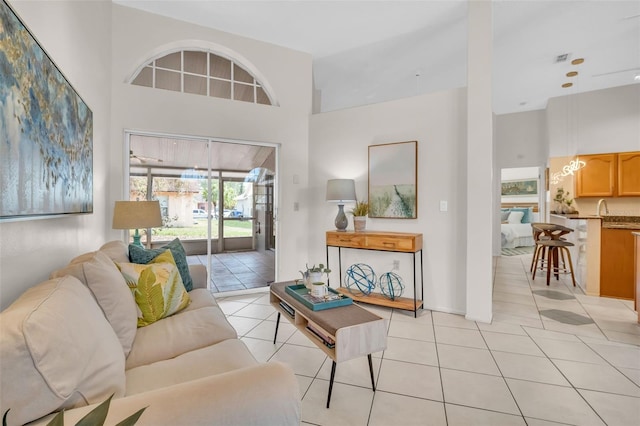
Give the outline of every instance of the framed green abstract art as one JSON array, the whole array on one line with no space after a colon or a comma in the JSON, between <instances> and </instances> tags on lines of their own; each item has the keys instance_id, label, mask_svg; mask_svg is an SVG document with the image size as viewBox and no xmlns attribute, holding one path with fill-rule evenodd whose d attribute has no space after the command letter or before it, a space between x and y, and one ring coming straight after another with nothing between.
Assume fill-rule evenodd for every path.
<instances>
[{"instance_id":1,"label":"framed green abstract art","mask_svg":"<svg viewBox=\"0 0 640 426\"><path fill-rule=\"evenodd\" d=\"M412 219L417 218L417 141L410 141L369 146L368 192L369 206L369 218L389 218Z\"/></svg>"}]
</instances>

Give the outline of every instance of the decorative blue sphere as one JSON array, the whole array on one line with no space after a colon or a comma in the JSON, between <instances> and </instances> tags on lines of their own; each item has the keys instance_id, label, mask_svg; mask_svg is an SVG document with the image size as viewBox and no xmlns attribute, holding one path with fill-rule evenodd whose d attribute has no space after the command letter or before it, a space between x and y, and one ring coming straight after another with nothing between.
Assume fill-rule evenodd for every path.
<instances>
[{"instance_id":1,"label":"decorative blue sphere","mask_svg":"<svg viewBox=\"0 0 640 426\"><path fill-rule=\"evenodd\" d=\"M395 298L399 297L403 294L405 286L404 286L402 278L397 274L393 272L388 272L381 275L379 279L379 285L381 290L384 295L392 300L395 300Z\"/></svg>"},{"instance_id":2,"label":"decorative blue sphere","mask_svg":"<svg viewBox=\"0 0 640 426\"><path fill-rule=\"evenodd\" d=\"M362 294L369 295L375 287L377 278L375 273L369 265L358 263L350 266L346 271L345 285L353 295L354 287L358 289Z\"/></svg>"}]
</instances>

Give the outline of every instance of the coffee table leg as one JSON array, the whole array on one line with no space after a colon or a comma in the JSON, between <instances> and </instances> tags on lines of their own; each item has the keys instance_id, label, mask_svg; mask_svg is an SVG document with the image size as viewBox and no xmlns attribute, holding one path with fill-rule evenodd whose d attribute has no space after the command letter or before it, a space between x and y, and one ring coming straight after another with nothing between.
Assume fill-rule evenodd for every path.
<instances>
[{"instance_id":1,"label":"coffee table leg","mask_svg":"<svg viewBox=\"0 0 640 426\"><path fill-rule=\"evenodd\" d=\"M277 314L277 318L275 331L273 344L276 344L276 341L279 324L281 314L279 311Z\"/></svg>"},{"instance_id":2,"label":"coffee table leg","mask_svg":"<svg viewBox=\"0 0 640 426\"><path fill-rule=\"evenodd\" d=\"M368 360L371 378L372 388L375 393L375 389L376 390L374 379L374 375L372 362L372 358L371 354L368 354Z\"/></svg>"},{"instance_id":3,"label":"coffee table leg","mask_svg":"<svg viewBox=\"0 0 640 426\"><path fill-rule=\"evenodd\" d=\"M334 360L332 363L331 377L330 380L328 395L326 408L328 409L330 405L331 396L332 392L332 389L334 381L336 367L336 363Z\"/></svg>"}]
</instances>

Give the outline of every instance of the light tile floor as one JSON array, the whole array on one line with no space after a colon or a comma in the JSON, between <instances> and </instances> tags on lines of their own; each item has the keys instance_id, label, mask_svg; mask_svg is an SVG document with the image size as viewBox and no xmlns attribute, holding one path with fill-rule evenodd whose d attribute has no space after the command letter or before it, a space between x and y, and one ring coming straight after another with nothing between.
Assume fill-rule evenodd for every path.
<instances>
[{"instance_id":1,"label":"light tile floor","mask_svg":"<svg viewBox=\"0 0 640 426\"><path fill-rule=\"evenodd\" d=\"M331 362L323 352L285 320L281 321L277 343L273 344L276 314L269 304L269 295L263 293L223 298L218 295L220 305L244 342L260 362L280 361L288 363L297 375L302 399L302 424L323 425L554 425L560 424L640 426L640 329L632 302L586 296L562 280L547 287L543 278L532 281L528 271L531 255L496 258L494 290L494 321L490 324L468 321L462 316L423 310L417 319L407 312L364 306L388 320L388 349L372 356L378 390L372 393L366 357L338 364L330 409L325 408ZM558 310L553 315L541 315L539 311Z\"/></svg>"},{"instance_id":2,"label":"light tile floor","mask_svg":"<svg viewBox=\"0 0 640 426\"><path fill-rule=\"evenodd\" d=\"M221 296L225 292L232 292L263 287L268 287L275 277L275 255L273 251L250 251L230 252L214 254L211 257L211 282L209 286L211 290L217 296ZM206 265L207 259L207 255L192 255L187 257L188 264L201 264Z\"/></svg>"}]
</instances>

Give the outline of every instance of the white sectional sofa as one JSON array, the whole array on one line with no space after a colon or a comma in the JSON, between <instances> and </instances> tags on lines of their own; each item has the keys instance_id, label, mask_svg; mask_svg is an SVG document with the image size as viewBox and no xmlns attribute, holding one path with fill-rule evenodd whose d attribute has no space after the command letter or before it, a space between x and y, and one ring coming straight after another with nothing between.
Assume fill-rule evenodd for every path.
<instances>
[{"instance_id":1,"label":"white sectional sofa","mask_svg":"<svg viewBox=\"0 0 640 426\"><path fill-rule=\"evenodd\" d=\"M138 329L136 307L131 293L114 262L128 262L127 247L122 241L106 243L99 251L84 254L71 261L68 266L51 274L51 279L29 289L0 315L0 409L3 414L9 408L8 424L46 424L58 410L65 409L65 425L73 425L96 405L114 394L106 424L115 424L142 408L147 406L137 425L291 425L300 423L300 395L296 378L289 367L280 363L258 363L238 336L206 287L206 272L202 266L189 266L195 287L189 294L191 301L185 310Z\"/></svg>"}]
</instances>

